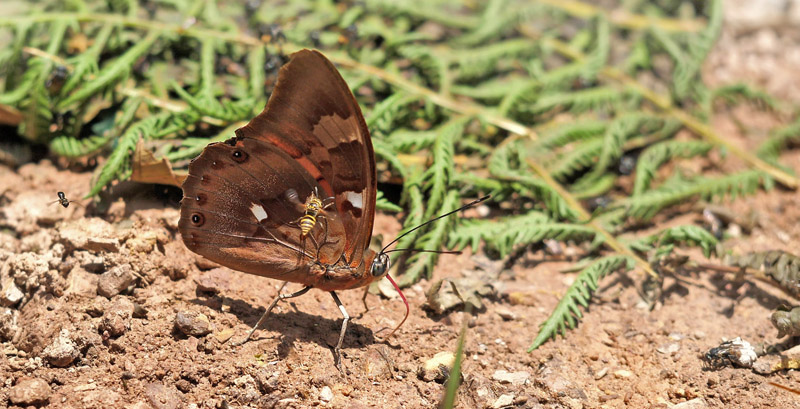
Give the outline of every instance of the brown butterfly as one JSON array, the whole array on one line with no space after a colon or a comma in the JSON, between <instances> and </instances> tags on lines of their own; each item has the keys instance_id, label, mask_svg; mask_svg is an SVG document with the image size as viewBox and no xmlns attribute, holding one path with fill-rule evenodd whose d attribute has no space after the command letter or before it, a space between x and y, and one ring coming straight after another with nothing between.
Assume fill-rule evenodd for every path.
<instances>
[{"instance_id":1,"label":"brown butterfly","mask_svg":"<svg viewBox=\"0 0 800 409\"><path fill-rule=\"evenodd\" d=\"M303 50L291 55L288 63L281 68L275 88L264 111L236 132L236 136L224 142L210 144L189 166L189 174L184 183L179 229L185 244L189 249L209 259L236 270L266 277L303 284L305 288L293 294L283 294L276 298L243 342L247 341L258 326L280 300L302 295L313 287L330 292L344 317L335 353L337 368L340 361L340 351L349 317L335 291L363 287L387 275L390 260L384 249L379 254L369 248L373 225L377 189L375 161L371 139L359 106L347 85L331 62L317 51ZM305 246L305 238L311 238L312 246ZM332 201L324 206L321 198Z\"/></svg>"}]
</instances>

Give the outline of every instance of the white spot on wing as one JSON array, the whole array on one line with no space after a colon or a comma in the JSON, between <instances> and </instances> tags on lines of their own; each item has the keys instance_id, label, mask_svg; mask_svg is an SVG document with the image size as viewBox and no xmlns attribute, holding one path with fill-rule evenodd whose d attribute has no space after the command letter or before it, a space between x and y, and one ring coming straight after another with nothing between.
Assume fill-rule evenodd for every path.
<instances>
[{"instance_id":1,"label":"white spot on wing","mask_svg":"<svg viewBox=\"0 0 800 409\"><path fill-rule=\"evenodd\" d=\"M345 192L346 199L351 203L354 208L362 209L363 207L363 201L362 199L363 197L361 193L351 192L353 191L347 191L349 192Z\"/></svg>"},{"instance_id":2,"label":"white spot on wing","mask_svg":"<svg viewBox=\"0 0 800 409\"><path fill-rule=\"evenodd\" d=\"M268 215L264 207L259 204L252 204L252 205L250 209L253 214L259 222L260 222L267 219Z\"/></svg>"}]
</instances>

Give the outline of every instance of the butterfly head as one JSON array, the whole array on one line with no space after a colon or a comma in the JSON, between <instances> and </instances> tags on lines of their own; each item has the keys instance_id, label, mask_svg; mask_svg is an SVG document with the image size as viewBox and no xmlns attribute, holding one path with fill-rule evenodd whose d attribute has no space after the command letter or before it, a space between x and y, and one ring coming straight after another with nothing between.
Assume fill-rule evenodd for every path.
<instances>
[{"instance_id":1,"label":"butterfly head","mask_svg":"<svg viewBox=\"0 0 800 409\"><path fill-rule=\"evenodd\" d=\"M375 278L380 278L384 276L388 271L390 267L390 259L387 253L381 252L376 257L373 261L371 267L371 275Z\"/></svg>"}]
</instances>

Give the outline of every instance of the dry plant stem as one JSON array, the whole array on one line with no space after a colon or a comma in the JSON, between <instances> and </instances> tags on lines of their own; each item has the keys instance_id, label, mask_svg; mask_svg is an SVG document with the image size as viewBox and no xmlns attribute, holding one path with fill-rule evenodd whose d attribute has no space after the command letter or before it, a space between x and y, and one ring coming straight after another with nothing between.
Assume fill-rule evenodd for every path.
<instances>
[{"instance_id":1,"label":"dry plant stem","mask_svg":"<svg viewBox=\"0 0 800 409\"><path fill-rule=\"evenodd\" d=\"M544 168L534 161L528 159L527 163L545 183L556 191L565 201L571 208L577 211L582 221L592 228L598 234L602 236L609 247L618 253L632 258L640 269L653 277L658 277L658 273L654 271L648 262L637 255L632 251L617 240L614 235L610 233L594 220L578 201L578 200L556 181L552 177Z\"/></svg>"},{"instance_id":2,"label":"dry plant stem","mask_svg":"<svg viewBox=\"0 0 800 409\"><path fill-rule=\"evenodd\" d=\"M505 117L491 113L479 105L455 100L448 96L416 84L398 75L373 66L364 64L346 57L331 55L329 59L340 65L358 70L379 78L408 92L425 97L435 104L463 115L481 117L487 122L512 133L536 139L537 135L531 128Z\"/></svg>"},{"instance_id":3,"label":"dry plant stem","mask_svg":"<svg viewBox=\"0 0 800 409\"><path fill-rule=\"evenodd\" d=\"M702 269L718 271L718 272L738 274L744 273L753 276L758 280L780 289L794 298L796 296L786 289L776 284L776 281L762 271L758 269L723 265L707 263L698 263L697 267Z\"/></svg>"},{"instance_id":4,"label":"dry plant stem","mask_svg":"<svg viewBox=\"0 0 800 409\"><path fill-rule=\"evenodd\" d=\"M746 151L731 141L719 135L710 127L686 112L673 106L671 100L652 91L614 67L606 67L601 70L600 75L615 82L622 84L634 90L659 108L664 111L664 116L676 119L710 143L718 147L722 147L751 166L768 174L787 188L796 189L800 183L798 178L780 169L765 162L754 155ZM578 62L582 61L587 57L582 53L573 49L565 43L554 39L546 39L551 47L560 53ZM538 37L532 29L520 25L520 30L529 37Z\"/></svg>"},{"instance_id":5,"label":"dry plant stem","mask_svg":"<svg viewBox=\"0 0 800 409\"><path fill-rule=\"evenodd\" d=\"M67 64L65 60L60 57L51 54L46 51L37 48L29 47L23 47L23 52L35 56L42 58L48 59L58 64L63 66L67 66L71 71L72 67Z\"/></svg>"},{"instance_id":6,"label":"dry plant stem","mask_svg":"<svg viewBox=\"0 0 800 409\"><path fill-rule=\"evenodd\" d=\"M604 15L612 24L626 29L641 30L651 27L657 27L666 32L687 32L691 33L700 31L707 24L699 19L688 20L682 19L660 18L634 14L620 8L609 12L597 6L584 2L572 0L538 0L538 2L560 10L575 17L582 19L588 19L599 14Z\"/></svg>"}]
</instances>

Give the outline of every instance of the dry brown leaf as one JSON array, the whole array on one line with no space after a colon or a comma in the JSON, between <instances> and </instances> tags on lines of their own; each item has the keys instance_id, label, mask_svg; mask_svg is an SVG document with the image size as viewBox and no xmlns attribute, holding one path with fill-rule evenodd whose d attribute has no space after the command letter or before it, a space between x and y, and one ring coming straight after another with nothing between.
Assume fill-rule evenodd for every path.
<instances>
[{"instance_id":1,"label":"dry brown leaf","mask_svg":"<svg viewBox=\"0 0 800 409\"><path fill-rule=\"evenodd\" d=\"M173 170L170 162L165 158L158 159L148 150L144 148L144 141L140 138L137 143L133 158L131 180L136 182L162 184L166 185L181 186L186 177L185 173L176 174Z\"/></svg>"}]
</instances>

